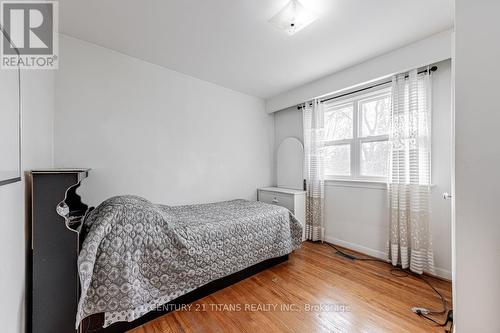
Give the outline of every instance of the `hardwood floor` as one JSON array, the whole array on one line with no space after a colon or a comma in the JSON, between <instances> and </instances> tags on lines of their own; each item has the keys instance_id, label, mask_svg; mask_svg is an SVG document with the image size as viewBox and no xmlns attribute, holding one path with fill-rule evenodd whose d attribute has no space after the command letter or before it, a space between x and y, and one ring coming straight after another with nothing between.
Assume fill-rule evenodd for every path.
<instances>
[{"instance_id":1,"label":"hardwood floor","mask_svg":"<svg viewBox=\"0 0 500 333\"><path fill-rule=\"evenodd\" d=\"M131 331L128 333L210 332L371 332L445 332L444 328L435 326L409 311L415 305L435 309L441 309L441 303L434 292L420 279L412 276L406 277L396 277L390 273L390 266L384 263L367 261L351 261L335 255L333 249L325 244L307 242L291 255L288 262L280 264L191 304L190 308L172 312ZM451 304L451 282L426 277L436 287ZM312 308L313 305L323 305L323 308ZM345 251L363 257L357 252ZM436 318L441 322L443 318Z\"/></svg>"}]
</instances>

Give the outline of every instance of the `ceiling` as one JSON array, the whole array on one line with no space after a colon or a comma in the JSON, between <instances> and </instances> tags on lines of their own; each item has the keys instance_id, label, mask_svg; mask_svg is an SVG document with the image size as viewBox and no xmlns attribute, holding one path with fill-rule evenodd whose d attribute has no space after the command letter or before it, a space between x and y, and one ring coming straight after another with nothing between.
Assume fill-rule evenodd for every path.
<instances>
[{"instance_id":1,"label":"ceiling","mask_svg":"<svg viewBox=\"0 0 500 333\"><path fill-rule=\"evenodd\" d=\"M267 98L428 36L452 27L452 0L300 0L303 5L316 11L319 15L318 20L293 36L278 30L266 21L287 4L287 0L65 0L59 2L60 32L87 41L157 64L182 73L238 91L262 98Z\"/></svg>"}]
</instances>

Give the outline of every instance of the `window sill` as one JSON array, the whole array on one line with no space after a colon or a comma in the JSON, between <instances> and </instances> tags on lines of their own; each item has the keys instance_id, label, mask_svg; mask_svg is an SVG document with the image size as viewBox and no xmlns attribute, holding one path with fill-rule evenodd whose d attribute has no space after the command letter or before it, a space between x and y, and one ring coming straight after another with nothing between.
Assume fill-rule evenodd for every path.
<instances>
[{"instance_id":1,"label":"window sill","mask_svg":"<svg viewBox=\"0 0 500 333\"><path fill-rule=\"evenodd\" d=\"M325 179L325 186L342 187L365 188L384 190L388 189L385 181L371 180L361 180L341 179Z\"/></svg>"},{"instance_id":2,"label":"window sill","mask_svg":"<svg viewBox=\"0 0 500 333\"><path fill-rule=\"evenodd\" d=\"M335 179L325 179L325 186L340 187L365 188L387 190L387 184L385 181L371 180L364 180L342 179ZM438 186L435 184L430 184L429 186L432 190Z\"/></svg>"}]
</instances>

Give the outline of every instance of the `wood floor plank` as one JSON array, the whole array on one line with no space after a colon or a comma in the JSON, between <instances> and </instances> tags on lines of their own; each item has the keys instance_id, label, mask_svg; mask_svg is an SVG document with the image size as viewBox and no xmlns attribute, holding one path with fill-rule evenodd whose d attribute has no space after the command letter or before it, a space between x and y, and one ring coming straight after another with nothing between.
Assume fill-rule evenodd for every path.
<instances>
[{"instance_id":1,"label":"wood floor plank","mask_svg":"<svg viewBox=\"0 0 500 333\"><path fill-rule=\"evenodd\" d=\"M444 332L444 328L436 327L409 311L414 306L421 306L434 309L441 309L441 303L434 291L419 278L413 276L397 277L391 274L391 266L384 263L369 261L352 261L335 255L335 250L326 244L306 242L300 249L291 254L288 261L273 267L193 303L190 308L167 314L128 333L229 332L247 332L251 333L270 332L374 332L409 332L413 333ZM430 277L426 278L451 304L451 282ZM358 256L363 256L353 251L345 251ZM444 321L439 316L437 321Z\"/></svg>"}]
</instances>

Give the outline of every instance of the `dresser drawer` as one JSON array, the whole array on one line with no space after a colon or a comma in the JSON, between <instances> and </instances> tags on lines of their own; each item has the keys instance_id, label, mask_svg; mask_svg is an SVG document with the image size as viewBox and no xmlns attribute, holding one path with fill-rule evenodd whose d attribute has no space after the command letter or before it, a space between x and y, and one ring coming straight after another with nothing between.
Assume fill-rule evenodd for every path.
<instances>
[{"instance_id":1,"label":"dresser drawer","mask_svg":"<svg viewBox=\"0 0 500 333\"><path fill-rule=\"evenodd\" d=\"M293 213L294 211L294 200L293 195L289 195L280 193L259 190L258 195L258 199L259 201L271 204L282 206L288 209Z\"/></svg>"}]
</instances>

